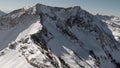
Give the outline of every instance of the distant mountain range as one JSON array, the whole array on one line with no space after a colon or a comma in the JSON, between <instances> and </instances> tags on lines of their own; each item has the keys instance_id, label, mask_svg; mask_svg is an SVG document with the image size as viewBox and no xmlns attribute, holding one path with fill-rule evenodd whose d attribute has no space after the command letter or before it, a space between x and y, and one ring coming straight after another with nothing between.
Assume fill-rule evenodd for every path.
<instances>
[{"instance_id":1,"label":"distant mountain range","mask_svg":"<svg viewBox=\"0 0 120 68\"><path fill-rule=\"evenodd\" d=\"M0 16L3 15L7 14L6 13L0 10Z\"/></svg>"}]
</instances>

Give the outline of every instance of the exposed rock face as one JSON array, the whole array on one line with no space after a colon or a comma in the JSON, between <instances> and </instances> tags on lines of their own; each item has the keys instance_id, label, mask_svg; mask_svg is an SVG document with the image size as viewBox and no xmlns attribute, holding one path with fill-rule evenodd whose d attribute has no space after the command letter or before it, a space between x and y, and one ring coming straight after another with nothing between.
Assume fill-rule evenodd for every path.
<instances>
[{"instance_id":1,"label":"exposed rock face","mask_svg":"<svg viewBox=\"0 0 120 68\"><path fill-rule=\"evenodd\" d=\"M14 42L13 42L8 46L7 50L14 50L16 51L24 57L28 63L34 67L39 68L106 68L104 67L111 68L119 68L120 63L120 59L119 42L115 40L110 29L108 27L106 23L99 18L89 13L77 6L75 7L66 8L52 7L39 4L35 5L35 6L28 9L20 9L13 12L4 16L0 17L0 25L1 23L0 29L3 30L8 31L6 30L12 31L16 31L17 33L16 35L15 33L16 38ZM10 39L9 42L11 42ZM8 45L3 45L6 46Z\"/></svg>"}]
</instances>

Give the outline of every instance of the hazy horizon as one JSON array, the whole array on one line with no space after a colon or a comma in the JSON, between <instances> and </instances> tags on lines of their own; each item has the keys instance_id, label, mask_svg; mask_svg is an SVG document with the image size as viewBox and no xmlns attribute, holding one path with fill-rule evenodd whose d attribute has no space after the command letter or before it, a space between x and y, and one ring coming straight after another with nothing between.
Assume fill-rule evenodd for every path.
<instances>
[{"instance_id":1,"label":"hazy horizon","mask_svg":"<svg viewBox=\"0 0 120 68\"><path fill-rule=\"evenodd\" d=\"M120 0L113 0L115 1L111 0L11 0L13 1L9 0L1 0L0 5L0 10L1 10L8 13L9 12L13 11L13 10L21 8L27 6L33 6L38 3L51 6L62 7L66 7L79 6L83 9L93 14L97 14L98 12L98 14L107 15L111 16L111 15L115 16L119 16L120 18L120 12L119 14L120 10L120 7L119 9L120 3L119 5L120 1Z\"/></svg>"}]
</instances>

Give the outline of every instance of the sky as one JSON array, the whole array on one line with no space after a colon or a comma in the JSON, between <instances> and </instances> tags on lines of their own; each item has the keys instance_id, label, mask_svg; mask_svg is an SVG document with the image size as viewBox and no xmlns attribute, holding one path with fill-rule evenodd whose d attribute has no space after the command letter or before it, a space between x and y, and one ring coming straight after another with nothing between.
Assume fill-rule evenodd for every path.
<instances>
[{"instance_id":1,"label":"sky","mask_svg":"<svg viewBox=\"0 0 120 68\"><path fill-rule=\"evenodd\" d=\"M51 6L64 7L79 6L83 9L93 14L98 14L96 13L104 15L108 15L111 16L109 15L119 16L120 18L120 0L0 0L0 10L1 10L8 13L9 12L13 11L13 10L21 8L27 6L33 6L38 3L47 5Z\"/></svg>"}]
</instances>

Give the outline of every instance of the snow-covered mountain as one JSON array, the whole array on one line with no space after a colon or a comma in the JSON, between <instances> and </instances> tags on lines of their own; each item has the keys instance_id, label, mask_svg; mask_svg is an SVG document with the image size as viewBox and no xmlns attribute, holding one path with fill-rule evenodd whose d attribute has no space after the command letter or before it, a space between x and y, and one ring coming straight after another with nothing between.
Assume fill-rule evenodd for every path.
<instances>
[{"instance_id":1,"label":"snow-covered mountain","mask_svg":"<svg viewBox=\"0 0 120 68\"><path fill-rule=\"evenodd\" d=\"M38 4L34 6L29 8L24 8L16 10L8 14L1 17L0 18L0 47L1 51L0 56L0 68L120 68L120 56L119 43L114 37L113 31L110 29L102 17L98 16L95 16L91 14L77 6L73 7L66 8L56 7L52 7L40 4Z\"/></svg>"},{"instance_id":2,"label":"snow-covered mountain","mask_svg":"<svg viewBox=\"0 0 120 68\"><path fill-rule=\"evenodd\" d=\"M104 22L107 23L108 27L112 32L112 34L113 34L115 39L119 42L120 42L120 18L118 17L113 16L99 15L99 14L95 16L100 19Z\"/></svg>"},{"instance_id":3,"label":"snow-covered mountain","mask_svg":"<svg viewBox=\"0 0 120 68\"><path fill-rule=\"evenodd\" d=\"M7 14L6 13L0 10L0 16Z\"/></svg>"}]
</instances>

